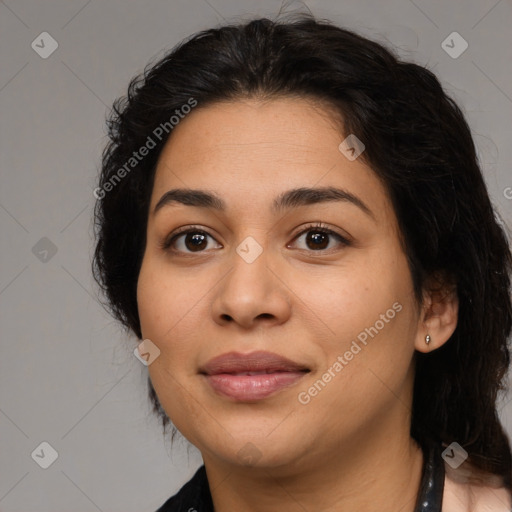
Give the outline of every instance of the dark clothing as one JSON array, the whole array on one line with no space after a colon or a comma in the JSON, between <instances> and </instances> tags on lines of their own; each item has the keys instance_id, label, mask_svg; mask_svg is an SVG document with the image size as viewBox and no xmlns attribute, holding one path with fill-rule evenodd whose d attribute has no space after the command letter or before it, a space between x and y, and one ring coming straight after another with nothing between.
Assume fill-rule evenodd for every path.
<instances>
[{"instance_id":1,"label":"dark clothing","mask_svg":"<svg viewBox=\"0 0 512 512\"><path fill-rule=\"evenodd\" d=\"M206 475L205 467L204 465L199 468L191 479L185 484L182 487L177 494L167 500L156 512L214 512L213 505Z\"/></svg>"}]
</instances>

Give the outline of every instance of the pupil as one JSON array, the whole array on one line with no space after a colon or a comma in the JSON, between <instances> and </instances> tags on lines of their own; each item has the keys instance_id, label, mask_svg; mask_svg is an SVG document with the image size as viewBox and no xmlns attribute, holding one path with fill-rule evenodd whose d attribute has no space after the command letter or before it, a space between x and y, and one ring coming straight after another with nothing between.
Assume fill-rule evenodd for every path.
<instances>
[{"instance_id":1,"label":"pupil","mask_svg":"<svg viewBox=\"0 0 512 512\"><path fill-rule=\"evenodd\" d=\"M326 245L325 241L326 243L328 237L325 233L317 232L310 232L313 233L308 236L308 241L313 241L313 246L316 248L324 248L328 243Z\"/></svg>"}]
</instances>

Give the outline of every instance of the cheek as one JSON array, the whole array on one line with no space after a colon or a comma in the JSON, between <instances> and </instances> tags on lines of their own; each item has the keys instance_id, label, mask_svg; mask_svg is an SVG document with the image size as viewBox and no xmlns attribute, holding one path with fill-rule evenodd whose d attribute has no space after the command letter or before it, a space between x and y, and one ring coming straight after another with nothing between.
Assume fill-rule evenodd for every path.
<instances>
[{"instance_id":1,"label":"cheek","mask_svg":"<svg viewBox=\"0 0 512 512\"><path fill-rule=\"evenodd\" d=\"M169 276L169 269L158 263L157 259L150 256L143 260L137 286L137 303L143 336L157 340L162 343L171 338L176 327L185 316L193 313L193 307L194 297L189 293L183 293L184 284L174 276Z\"/></svg>"},{"instance_id":2,"label":"cheek","mask_svg":"<svg viewBox=\"0 0 512 512\"><path fill-rule=\"evenodd\" d=\"M371 261L359 261L355 264L349 264L333 272L329 272L322 275L309 275L306 280L298 281L300 288L298 294L317 316L333 339L340 339L344 340L355 337L361 332L378 322L377 328L380 332L389 326L397 315L397 306L393 308L394 303L403 301L408 286L406 277L397 275L392 263L386 264L382 261ZM380 320L383 314L385 319Z\"/></svg>"},{"instance_id":3,"label":"cheek","mask_svg":"<svg viewBox=\"0 0 512 512\"><path fill-rule=\"evenodd\" d=\"M201 312L202 298L205 300L203 288L192 285L189 278L182 278L174 274L170 275L169 268L158 262L157 258L148 257L143 262L139 276L137 288L137 300L142 334L143 338L151 340L160 350L160 355L149 367L150 377L155 380L155 388L158 392L157 386L161 379L169 381L165 386L173 386L173 381L169 377L169 373L176 378L194 371L197 354L199 350L198 342L202 339L198 330L204 323L204 316Z\"/></svg>"},{"instance_id":4,"label":"cheek","mask_svg":"<svg viewBox=\"0 0 512 512\"><path fill-rule=\"evenodd\" d=\"M383 373L383 377L393 382L395 371L400 380L408 370L414 349L414 339L417 323L417 314L410 276L405 256L398 252L391 250L386 253L380 252L377 258L368 257L366 261L358 261L358 265L347 265L346 269L336 273L325 289L327 293L309 292L309 299L316 307L315 312L321 320L320 324L328 326L328 336L324 344L329 367L337 361L338 356L343 356L343 375L352 383L374 377L367 375L369 369Z\"/></svg>"}]
</instances>

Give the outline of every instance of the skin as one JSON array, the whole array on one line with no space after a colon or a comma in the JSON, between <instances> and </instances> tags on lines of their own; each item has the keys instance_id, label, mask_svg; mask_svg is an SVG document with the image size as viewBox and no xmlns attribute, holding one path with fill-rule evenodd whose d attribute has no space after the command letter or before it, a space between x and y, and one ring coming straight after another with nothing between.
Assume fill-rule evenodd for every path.
<instances>
[{"instance_id":1,"label":"skin","mask_svg":"<svg viewBox=\"0 0 512 512\"><path fill-rule=\"evenodd\" d=\"M351 162L337 149L344 137L337 122L327 114L325 106L307 99L281 98L267 101L253 99L225 102L194 109L174 130L158 161L147 227L147 244L138 281L138 304L143 336L159 347L161 355L147 368L160 402L177 429L202 452L216 512L244 511L414 511L424 456L409 434L415 351L430 352L446 342L457 326L457 296L425 291L421 307L415 300L409 267L398 238L397 220L388 195L374 172L359 158ZM215 393L197 372L210 358L232 351L245 353L266 349L305 365L312 370L297 383L259 402L236 402ZM271 204L277 195L294 187L342 187L368 205L374 218L348 201L317 203L272 213ZM396 302L403 308L356 354L306 406L298 401L298 394L309 389L348 350L358 334L376 323ZM226 211L172 203L152 213L161 196L173 188L201 188L215 193L227 203ZM196 225L211 235L201 252L184 235L174 242L175 252L161 248L161 242L179 228ZM351 242L347 246L330 234L321 250L308 241L309 225L319 221ZM255 239L264 252L249 264L235 250L248 235ZM255 453L252 462L240 457L240 449ZM427 332L433 338L428 346L424 343Z\"/></svg>"}]
</instances>

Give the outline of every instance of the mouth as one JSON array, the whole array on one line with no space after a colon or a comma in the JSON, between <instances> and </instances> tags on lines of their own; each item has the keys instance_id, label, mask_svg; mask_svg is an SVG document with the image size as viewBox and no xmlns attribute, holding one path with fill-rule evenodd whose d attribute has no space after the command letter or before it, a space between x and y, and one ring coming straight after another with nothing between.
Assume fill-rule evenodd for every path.
<instances>
[{"instance_id":1,"label":"mouth","mask_svg":"<svg viewBox=\"0 0 512 512\"><path fill-rule=\"evenodd\" d=\"M241 354L233 352L219 356L209 361L205 366L200 369L200 373L214 392L224 397L237 401L252 402L264 399L295 384L311 371L308 367L276 354L261 351L248 354Z\"/></svg>"},{"instance_id":2,"label":"mouth","mask_svg":"<svg viewBox=\"0 0 512 512\"><path fill-rule=\"evenodd\" d=\"M246 354L231 352L218 356L208 361L204 366L200 368L199 373L208 375L225 374L264 374L284 372L298 372L311 370L307 366L296 362L283 356L269 352L263 351L259 351Z\"/></svg>"},{"instance_id":3,"label":"mouth","mask_svg":"<svg viewBox=\"0 0 512 512\"><path fill-rule=\"evenodd\" d=\"M230 372L225 372L214 374L215 375L223 374L224 375L247 376L260 375L264 375L280 373L291 373L290 371L286 370L279 370L265 369L267 370L257 371L252 371ZM308 370L300 370L303 371L310 371Z\"/></svg>"}]
</instances>

